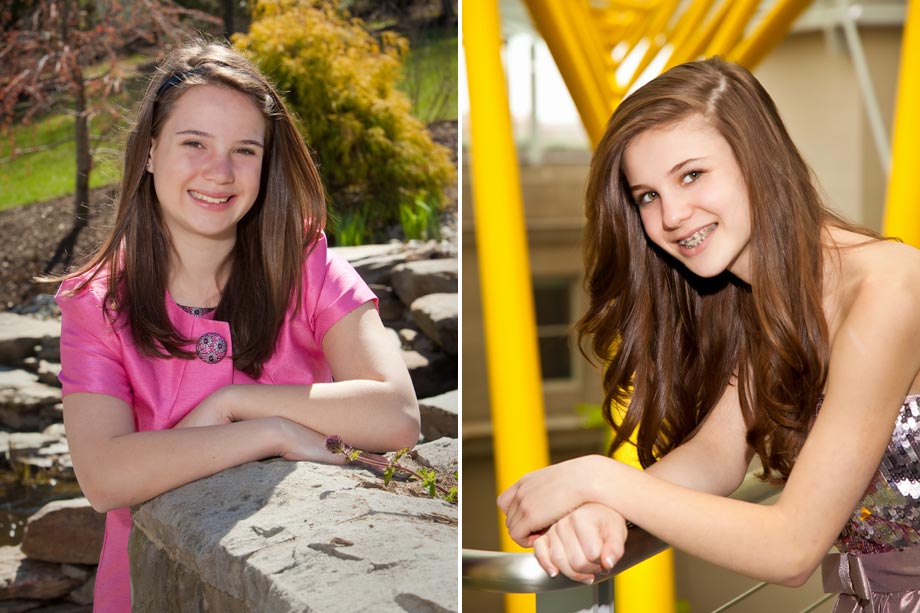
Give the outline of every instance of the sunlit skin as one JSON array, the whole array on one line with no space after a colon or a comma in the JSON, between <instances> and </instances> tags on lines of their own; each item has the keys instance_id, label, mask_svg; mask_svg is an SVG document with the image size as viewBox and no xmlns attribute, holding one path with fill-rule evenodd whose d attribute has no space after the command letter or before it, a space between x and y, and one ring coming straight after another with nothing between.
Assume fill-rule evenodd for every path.
<instances>
[{"instance_id":1,"label":"sunlit skin","mask_svg":"<svg viewBox=\"0 0 920 613\"><path fill-rule=\"evenodd\" d=\"M249 97L235 90L208 84L191 88L176 101L167 120L151 148L148 169L153 175L156 192L162 214L173 241L179 243L204 239L225 243L232 248L236 235L236 224L250 210L259 192L266 126L262 114Z\"/></svg>"},{"instance_id":2,"label":"sunlit skin","mask_svg":"<svg viewBox=\"0 0 920 613\"><path fill-rule=\"evenodd\" d=\"M684 121L640 134L626 148L624 154L624 171L648 238L700 277L713 277L727 270L750 283L748 249L751 231L750 208L746 185L733 152L727 141L700 116L694 115Z\"/></svg>"}]
</instances>

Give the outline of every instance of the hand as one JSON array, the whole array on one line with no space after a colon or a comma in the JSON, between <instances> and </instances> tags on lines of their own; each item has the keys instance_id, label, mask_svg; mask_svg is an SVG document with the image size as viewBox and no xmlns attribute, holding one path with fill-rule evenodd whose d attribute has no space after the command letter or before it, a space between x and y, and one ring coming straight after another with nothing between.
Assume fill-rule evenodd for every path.
<instances>
[{"instance_id":1,"label":"hand","mask_svg":"<svg viewBox=\"0 0 920 613\"><path fill-rule=\"evenodd\" d=\"M173 427L176 428L183 428L209 426L229 424L234 421L230 408L230 391L233 386L226 386L216 390L209 395Z\"/></svg>"},{"instance_id":2,"label":"hand","mask_svg":"<svg viewBox=\"0 0 920 613\"><path fill-rule=\"evenodd\" d=\"M499 496L497 504L506 515L506 525L513 540L523 547L530 547L543 531L585 503L592 502L591 494L602 471L611 460L602 456L593 455L574 459L535 471L524 476Z\"/></svg>"},{"instance_id":3,"label":"hand","mask_svg":"<svg viewBox=\"0 0 920 613\"><path fill-rule=\"evenodd\" d=\"M343 454L334 454L326 450L325 444L326 436L306 427L284 418L274 417L269 419L276 425L280 444L278 456L290 461L313 461L328 464L343 465L347 462Z\"/></svg>"},{"instance_id":4,"label":"hand","mask_svg":"<svg viewBox=\"0 0 920 613\"><path fill-rule=\"evenodd\" d=\"M626 521L620 514L606 506L596 503L589 503L580 507L551 526L544 535L538 537L534 543L534 554L543 569L553 578L560 573L573 580L592 584L596 575L609 572L623 554L627 532Z\"/></svg>"}]
</instances>

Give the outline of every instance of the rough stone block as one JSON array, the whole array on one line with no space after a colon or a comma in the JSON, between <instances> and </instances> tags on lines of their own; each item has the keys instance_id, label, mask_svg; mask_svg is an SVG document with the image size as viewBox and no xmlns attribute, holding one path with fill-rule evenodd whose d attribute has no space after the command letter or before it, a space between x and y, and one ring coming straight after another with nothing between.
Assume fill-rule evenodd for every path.
<instances>
[{"instance_id":1,"label":"rough stone block","mask_svg":"<svg viewBox=\"0 0 920 613\"><path fill-rule=\"evenodd\" d=\"M434 441L442 437L458 438L458 414L459 394L457 389L440 395L419 400L419 404L421 416L421 432L427 441Z\"/></svg>"},{"instance_id":2,"label":"rough stone block","mask_svg":"<svg viewBox=\"0 0 920 613\"><path fill-rule=\"evenodd\" d=\"M86 498L54 501L47 504L27 520L22 547L23 552L31 559L67 564L98 564L104 533L105 515L97 512L92 508Z\"/></svg>"},{"instance_id":3,"label":"rough stone block","mask_svg":"<svg viewBox=\"0 0 920 613\"><path fill-rule=\"evenodd\" d=\"M412 318L426 336L431 339L446 352L452 355L457 355L458 349L458 330L459 308L458 293L434 293L422 296L411 303L411 312Z\"/></svg>"},{"instance_id":4,"label":"rough stone block","mask_svg":"<svg viewBox=\"0 0 920 613\"><path fill-rule=\"evenodd\" d=\"M18 546L0 546L0 600L25 599L50 600L65 596L83 581L69 576L62 571L60 565L28 559Z\"/></svg>"},{"instance_id":5,"label":"rough stone block","mask_svg":"<svg viewBox=\"0 0 920 613\"><path fill-rule=\"evenodd\" d=\"M35 347L42 344L43 338L48 337L48 345L59 343L61 325L59 321L53 320L42 320L27 316L6 312L0 312L0 364L9 365L18 365L21 360L35 353Z\"/></svg>"},{"instance_id":6,"label":"rough stone block","mask_svg":"<svg viewBox=\"0 0 920 613\"><path fill-rule=\"evenodd\" d=\"M438 395L457 388L457 361L456 356L449 356L444 353L437 352L425 353L415 350L402 350L401 354L409 372L417 398L422 398Z\"/></svg>"},{"instance_id":7,"label":"rough stone block","mask_svg":"<svg viewBox=\"0 0 920 613\"><path fill-rule=\"evenodd\" d=\"M457 260L452 258L418 260L399 265L392 270L391 283L394 290L405 305L410 305L418 298L425 295L435 293L458 293L458 267Z\"/></svg>"},{"instance_id":8,"label":"rough stone block","mask_svg":"<svg viewBox=\"0 0 920 613\"><path fill-rule=\"evenodd\" d=\"M457 611L457 506L440 500L397 493L392 484L385 490L379 477L360 467L336 467L303 462L297 463L275 460L246 464L173 490L135 508L130 550L137 611L206 609L173 609L160 596L183 589L193 603L206 602L213 610L314 611L346 610L405 613L407 603L428 603L416 610ZM441 464L456 466L457 440L442 439L452 446L432 451L453 456ZM427 445L419 447L421 457Z\"/></svg>"},{"instance_id":9,"label":"rough stone block","mask_svg":"<svg viewBox=\"0 0 920 613\"><path fill-rule=\"evenodd\" d=\"M18 370L0 369L0 424L14 430L27 430L36 431L47 425L42 423L44 418L40 414L42 409L55 404L61 402L61 390L39 382L37 376L24 370Z\"/></svg>"},{"instance_id":10,"label":"rough stone block","mask_svg":"<svg viewBox=\"0 0 920 613\"><path fill-rule=\"evenodd\" d=\"M409 253L404 245L403 244L371 245L354 247L337 247L331 250L344 257L356 270L367 284L388 284L394 267L406 261Z\"/></svg>"},{"instance_id":11,"label":"rough stone block","mask_svg":"<svg viewBox=\"0 0 920 613\"><path fill-rule=\"evenodd\" d=\"M375 283L368 285L378 298L378 311L381 319L385 322L397 321L403 319L405 308L389 286Z\"/></svg>"},{"instance_id":12,"label":"rough stone block","mask_svg":"<svg viewBox=\"0 0 920 613\"><path fill-rule=\"evenodd\" d=\"M12 433L6 441L8 462L11 467L17 470L25 466L42 471L48 477L75 480L72 463L66 438L59 436L42 433Z\"/></svg>"}]
</instances>

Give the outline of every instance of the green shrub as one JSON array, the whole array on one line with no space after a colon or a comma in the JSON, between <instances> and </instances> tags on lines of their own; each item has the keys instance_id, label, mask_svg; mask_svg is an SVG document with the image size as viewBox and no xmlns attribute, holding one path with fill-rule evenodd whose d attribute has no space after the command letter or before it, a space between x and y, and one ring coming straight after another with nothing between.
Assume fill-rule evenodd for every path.
<instances>
[{"instance_id":1,"label":"green shrub","mask_svg":"<svg viewBox=\"0 0 920 613\"><path fill-rule=\"evenodd\" d=\"M433 143L423 124L411 115L409 99L395 88L401 73L401 60L407 51L406 40L392 33L382 33L378 41L342 9L331 3L320 4L309 0L256 0L249 34L234 36L234 44L250 56L276 83L294 112L299 116L304 137L319 162L332 215L344 221L358 215L365 230L365 239L381 240L390 228L400 224L400 206L414 206L420 199L440 211L444 188L456 177L446 149Z\"/></svg>"}]
</instances>

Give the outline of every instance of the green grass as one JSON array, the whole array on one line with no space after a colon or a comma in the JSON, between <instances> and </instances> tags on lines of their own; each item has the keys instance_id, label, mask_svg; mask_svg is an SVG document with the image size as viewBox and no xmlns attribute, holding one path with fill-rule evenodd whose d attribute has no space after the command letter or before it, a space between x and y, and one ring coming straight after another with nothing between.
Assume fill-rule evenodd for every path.
<instances>
[{"instance_id":1,"label":"green grass","mask_svg":"<svg viewBox=\"0 0 920 613\"><path fill-rule=\"evenodd\" d=\"M0 210L24 204L51 199L73 193L76 186L76 149L73 117L65 113L53 113L37 119L29 125L21 125L0 131ZM112 121L100 115L90 125L94 146L103 150L96 152L90 178L90 188L112 184L120 179L121 168L119 132L112 129L101 143L95 140ZM119 61L119 67L128 75L123 92L109 101L123 109L131 108L133 102L140 94L141 79L135 75L134 70L137 66L150 60L145 55L135 54ZM52 144L56 145L48 150L18 155L10 159L12 148L25 149ZM85 71L88 78L107 68L106 63Z\"/></svg>"},{"instance_id":2,"label":"green grass","mask_svg":"<svg viewBox=\"0 0 920 613\"><path fill-rule=\"evenodd\" d=\"M56 114L44 118L31 125L18 127L0 134L0 160L10 156L12 141L19 148L28 148L42 144L61 143L48 150L18 156L0 165L0 210L23 204L60 197L74 192L76 179L76 145L74 140L74 118L65 114ZM120 169L115 154L96 154L90 178L90 188L111 184L120 178ZM111 140L104 145L108 148L117 148L118 144ZM98 134L100 129L92 125L93 133Z\"/></svg>"},{"instance_id":3,"label":"green grass","mask_svg":"<svg viewBox=\"0 0 920 613\"><path fill-rule=\"evenodd\" d=\"M37 119L31 125L17 126L9 130L0 130L0 210L24 204L51 199L74 193L76 167L73 117L60 112ZM425 122L457 118L458 97L457 82L457 52L458 38L455 30L433 32L416 38L404 63L403 78L399 86L413 101L413 114ZM97 153L90 177L90 188L112 184L120 179L121 167L119 133L113 130L100 146L109 151ZM60 143L49 150L20 155L7 161L13 146L23 149L52 143ZM136 78L127 84L127 94L117 101L123 108L131 108L133 98L138 95ZM119 62L124 69L150 60L140 54ZM100 117L90 126L96 137L105 126Z\"/></svg>"},{"instance_id":4,"label":"green grass","mask_svg":"<svg viewBox=\"0 0 920 613\"><path fill-rule=\"evenodd\" d=\"M409 54L404 63L403 78L398 88L406 93L413 102L413 114L420 119L427 122L439 120L456 120L458 116L457 58L458 48L458 39L456 28L443 31L435 31L411 41Z\"/></svg>"}]
</instances>

